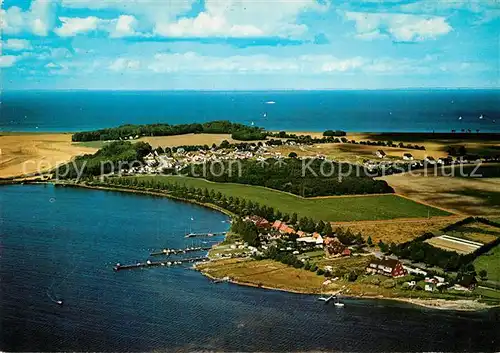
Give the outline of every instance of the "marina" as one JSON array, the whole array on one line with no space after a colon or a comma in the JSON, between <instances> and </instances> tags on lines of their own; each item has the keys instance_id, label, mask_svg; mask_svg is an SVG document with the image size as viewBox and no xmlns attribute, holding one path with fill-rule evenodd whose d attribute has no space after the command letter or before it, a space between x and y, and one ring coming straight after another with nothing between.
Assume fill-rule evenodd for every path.
<instances>
[{"instance_id":1,"label":"marina","mask_svg":"<svg viewBox=\"0 0 500 353\"><path fill-rule=\"evenodd\" d=\"M114 271L117 272L121 270L125 270L141 268L150 267L164 266L168 267L176 265L180 265L186 263L202 262L210 260L205 255L204 257L200 257L181 259L174 261L153 261L155 262L149 260L145 262L138 262L134 264L128 264L124 265L117 263L113 268Z\"/></svg>"},{"instance_id":2,"label":"marina","mask_svg":"<svg viewBox=\"0 0 500 353\"><path fill-rule=\"evenodd\" d=\"M211 246L201 247L203 246L197 246L195 247L187 247L183 249L170 249L166 248L161 251L153 252L150 253L150 256L160 256L164 255L166 256L173 255L177 255L184 254L192 252L207 251L211 249Z\"/></svg>"},{"instance_id":3,"label":"marina","mask_svg":"<svg viewBox=\"0 0 500 353\"><path fill-rule=\"evenodd\" d=\"M186 238L205 237L209 237L222 236L227 234L227 232L222 232L204 233L192 233L192 232L185 235Z\"/></svg>"}]
</instances>

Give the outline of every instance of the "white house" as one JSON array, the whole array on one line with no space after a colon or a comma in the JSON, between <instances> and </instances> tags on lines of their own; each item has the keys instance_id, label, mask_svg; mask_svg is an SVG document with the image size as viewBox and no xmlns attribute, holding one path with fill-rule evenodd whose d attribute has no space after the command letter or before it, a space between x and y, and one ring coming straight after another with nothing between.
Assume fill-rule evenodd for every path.
<instances>
[{"instance_id":1,"label":"white house","mask_svg":"<svg viewBox=\"0 0 500 353\"><path fill-rule=\"evenodd\" d=\"M431 156L426 156L428 157L425 157L424 161L428 163L429 164L436 164L436 160Z\"/></svg>"},{"instance_id":2,"label":"white house","mask_svg":"<svg viewBox=\"0 0 500 353\"><path fill-rule=\"evenodd\" d=\"M377 150L375 153L375 155L379 158L384 158L386 157L386 153L385 152L381 150Z\"/></svg>"},{"instance_id":3,"label":"white house","mask_svg":"<svg viewBox=\"0 0 500 353\"><path fill-rule=\"evenodd\" d=\"M412 154L410 153L404 153L403 155L403 159L406 160L413 160L414 158Z\"/></svg>"}]
</instances>

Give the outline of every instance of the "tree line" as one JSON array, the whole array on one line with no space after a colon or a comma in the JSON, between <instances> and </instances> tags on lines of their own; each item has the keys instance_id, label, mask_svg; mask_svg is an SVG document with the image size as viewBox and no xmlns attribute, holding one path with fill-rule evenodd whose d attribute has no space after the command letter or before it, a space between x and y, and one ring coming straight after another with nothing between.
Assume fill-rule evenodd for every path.
<instances>
[{"instance_id":1,"label":"tree line","mask_svg":"<svg viewBox=\"0 0 500 353\"><path fill-rule=\"evenodd\" d=\"M185 174L194 177L202 177L213 182L228 182L261 186L288 192L305 197L336 195L394 193L393 189L384 180L376 180L364 174L364 168L333 162L325 167L320 159L299 160L294 158L288 158L283 160L269 159L264 161L248 160L242 160L237 165L228 161L209 162L191 166L181 171Z\"/></svg>"},{"instance_id":2,"label":"tree line","mask_svg":"<svg viewBox=\"0 0 500 353\"><path fill-rule=\"evenodd\" d=\"M223 120L203 123L182 124L174 125L164 123L140 125L136 125L128 124L117 127L90 131L78 132L72 135L72 142L100 141L133 139L145 136L163 136L180 135L192 133L227 134L232 134L232 138L238 140L254 140L265 139L267 134L261 128L235 123L228 121Z\"/></svg>"},{"instance_id":3,"label":"tree line","mask_svg":"<svg viewBox=\"0 0 500 353\"><path fill-rule=\"evenodd\" d=\"M55 172L60 179L74 179L78 177L83 177L96 176L117 171L121 165L136 161L143 161L143 158L151 152L152 148L148 143L142 142L132 143L128 141L116 141L106 145L94 154L89 154L77 157L72 161L56 168Z\"/></svg>"}]
</instances>

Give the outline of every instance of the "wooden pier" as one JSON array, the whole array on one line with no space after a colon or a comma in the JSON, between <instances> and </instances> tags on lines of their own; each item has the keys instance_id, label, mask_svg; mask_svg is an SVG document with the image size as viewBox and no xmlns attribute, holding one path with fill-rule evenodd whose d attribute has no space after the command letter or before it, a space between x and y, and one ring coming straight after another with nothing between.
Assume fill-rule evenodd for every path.
<instances>
[{"instance_id":1,"label":"wooden pier","mask_svg":"<svg viewBox=\"0 0 500 353\"><path fill-rule=\"evenodd\" d=\"M123 265L119 263L114 266L112 270L117 271L133 269L141 268L150 267L164 266L169 267L186 263L200 262L209 261L208 257L204 256L204 257L189 258L172 261L153 261L139 262L135 264L129 264Z\"/></svg>"},{"instance_id":2,"label":"wooden pier","mask_svg":"<svg viewBox=\"0 0 500 353\"><path fill-rule=\"evenodd\" d=\"M182 249L163 249L162 251L154 252L150 253L150 256L160 256L164 255L166 256L173 255L186 254L192 252L207 251L211 249L211 247L204 247L199 246L195 247L189 247Z\"/></svg>"},{"instance_id":3,"label":"wooden pier","mask_svg":"<svg viewBox=\"0 0 500 353\"><path fill-rule=\"evenodd\" d=\"M185 238L206 237L211 237L225 235L228 233L226 232L214 232L212 233L189 233L185 235Z\"/></svg>"}]
</instances>

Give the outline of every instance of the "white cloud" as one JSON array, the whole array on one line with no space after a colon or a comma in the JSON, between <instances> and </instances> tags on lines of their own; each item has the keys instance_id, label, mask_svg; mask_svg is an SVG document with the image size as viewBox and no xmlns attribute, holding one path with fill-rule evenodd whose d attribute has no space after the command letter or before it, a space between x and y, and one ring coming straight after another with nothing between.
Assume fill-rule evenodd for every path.
<instances>
[{"instance_id":1,"label":"white cloud","mask_svg":"<svg viewBox=\"0 0 500 353\"><path fill-rule=\"evenodd\" d=\"M139 23L134 16L126 15L121 15L117 20L113 21L114 27L110 33L111 37L124 37L137 35L135 29Z\"/></svg>"},{"instance_id":2,"label":"white cloud","mask_svg":"<svg viewBox=\"0 0 500 353\"><path fill-rule=\"evenodd\" d=\"M258 37L263 35L265 33L260 29L251 25L233 25L227 22L226 18L219 16L213 16L207 13L203 12L194 18L183 18L175 23L161 23L156 26L156 33L163 36L174 37L205 37L216 36L239 37Z\"/></svg>"},{"instance_id":3,"label":"white cloud","mask_svg":"<svg viewBox=\"0 0 500 353\"><path fill-rule=\"evenodd\" d=\"M300 36L307 32L307 26L297 23L298 14L308 11L321 11L326 9L327 5L321 5L315 0L275 0L271 2L251 0L205 0L205 11L200 13L195 17L188 18L184 17L179 19L175 22L157 22L154 31L157 35L172 37L252 37L275 36L290 38Z\"/></svg>"},{"instance_id":4,"label":"white cloud","mask_svg":"<svg viewBox=\"0 0 500 353\"><path fill-rule=\"evenodd\" d=\"M61 17L59 18L62 23L61 26L55 29L54 32L58 35L62 37L66 37L75 36L79 34L84 33L90 32L96 30L100 24L100 19L94 16L90 16L85 18L81 18L73 17L74 18L66 17Z\"/></svg>"},{"instance_id":5,"label":"white cloud","mask_svg":"<svg viewBox=\"0 0 500 353\"><path fill-rule=\"evenodd\" d=\"M5 68L12 67L19 58L18 56L8 55L0 55L0 68Z\"/></svg>"},{"instance_id":6,"label":"white cloud","mask_svg":"<svg viewBox=\"0 0 500 353\"><path fill-rule=\"evenodd\" d=\"M344 15L347 20L354 21L356 25L357 37L361 39L369 40L377 38L388 37L396 41L415 42L433 39L451 32L452 28L444 17L434 16L423 16L395 13L378 13L356 12L345 12Z\"/></svg>"},{"instance_id":7,"label":"white cloud","mask_svg":"<svg viewBox=\"0 0 500 353\"><path fill-rule=\"evenodd\" d=\"M128 70L136 70L140 68L140 61L132 59L119 58L112 62L108 67L110 70L120 72Z\"/></svg>"},{"instance_id":8,"label":"white cloud","mask_svg":"<svg viewBox=\"0 0 500 353\"><path fill-rule=\"evenodd\" d=\"M131 36L138 36L142 34L135 31L135 27L137 26L138 22L134 16L126 15L122 15L115 19L104 19L93 16L83 18L73 17L61 17L59 18L62 23L60 27L56 28L53 32L62 37L70 37L95 31L101 31L108 32L111 37L115 38Z\"/></svg>"},{"instance_id":9,"label":"white cloud","mask_svg":"<svg viewBox=\"0 0 500 353\"><path fill-rule=\"evenodd\" d=\"M3 44L3 49L14 51L16 51L31 50L32 48L31 42L27 40L21 39L7 39Z\"/></svg>"},{"instance_id":10,"label":"white cloud","mask_svg":"<svg viewBox=\"0 0 500 353\"><path fill-rule=\"evenodd\" d=\"M16 6L12 6L5 10L4 9L0 10L0 26L4 33L11 34L15 34L25 32L29 32L39 36L47 36L49 32L52 28L54 23L54 15L56 3L55 1L45 0L33 0L28 10L24 11L20 8Z\"/></svg>"}]
</instances>

